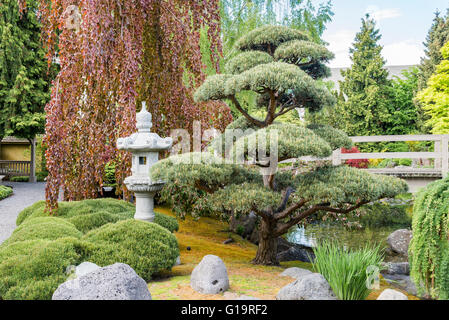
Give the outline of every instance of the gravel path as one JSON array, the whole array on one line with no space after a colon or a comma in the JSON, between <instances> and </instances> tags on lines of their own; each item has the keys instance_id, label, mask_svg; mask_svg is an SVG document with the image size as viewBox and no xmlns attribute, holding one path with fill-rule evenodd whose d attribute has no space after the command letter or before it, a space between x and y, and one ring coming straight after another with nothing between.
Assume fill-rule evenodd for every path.
<instances>
[{"instance_id":1,"label":"gravel path","mask_svg":"<svg viewBox=\"0 0 449 320\"><path fill-rule=\"evenodd\" d=\"M3 185L12 186L14 192L12 196L0 201L0 243L1 243L8 238L16 227L16 219L19 213L25 208L40 200L45 200L45 183L23 183L3 182Z\"/></svg>"}]
</instances>

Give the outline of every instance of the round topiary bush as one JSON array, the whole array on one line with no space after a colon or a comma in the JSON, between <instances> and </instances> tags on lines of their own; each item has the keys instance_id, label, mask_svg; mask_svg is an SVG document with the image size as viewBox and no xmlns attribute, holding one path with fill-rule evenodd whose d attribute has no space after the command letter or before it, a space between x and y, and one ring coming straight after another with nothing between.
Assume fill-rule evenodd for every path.
<instances>
[{"instance_id":1,"label":"round topiary bush","mask_svg":"<svg viewBox=\"0 0 449 320\"><path fill-rule=\"evenodd\" d=\"M171 217L160 213L155 212L155 216L154 223L155 223L167 229L171 232L174 232L179 230L179 224L176 218Z\"/></svg>"},{"instance_id":2,"label":"round topiary bush","mask_svg":"<svg viewBox=\"0 0 449 320\"><path fill-rule=\"evenodd\" d=\"M98 228L104 225L110 223L114 223L123 220L130 219L130 215L127 212L123 213L112 214L106 210L102 210L95 213L79 215L78 216L74 216L68 219L76 228L84 233L86 233L91 230Z\"/></svg>"},{"instance_id":3,"label":"round topiary bush","mask_svg":"<svg viewBox=\"0 0 449 320\"><path fill-rule=\"evenodd\" d=\"M107 198L103 199L88 200L73 202L60 202L57 214L58 218L66 219L75 225L76 228L84 233L102 226L108 223L114 223L119 221L133 218L135 211L135 206L128 202L120 200ZM17 218L16 223L19 227L25 221L38 217L47 217L50 215L45 210L46 201L39 201L22 211ZM155 222L173 232L178 230L179 226L176 218L159 213L155 213Z\"/></svg>"},{"instance_id":4,"label":"round topiary bush","mask_svg":"<svg viewBox=\"0 0 449 320\"><path fill-rule=\"evenodd\" d=\"M53 293L59 285L67 280L66 268L71 265L76 265L83 261L76 244L78 240L73 238L66 238L55 240L35 240L16 242L7 245L3 244L0 247L0 299L7 300L15 299L18 300L36 300L51 299Z\"/></svg>"},{"instance_id":5,"label":"round topiary bush","mask_svg":"<svg viewBox=\"0 0 449 320\"><path fill-rule=\"evenodd\" d=\"M88 260L102 266L113 264L118 262L128 264L144 279L149 281L153 274L173 267L180 253L176 237L166 229L156 224L131 219L112 224L108 224L85 235L82 239L94 245L89 248Z\"/></svg>"},{"instance_id":6,"label":"round topiary bush","mask_svg":"<svg viewBox=\"0 0 449 320\"><path fill-rule=\"evenodd\" d=\"M42 239L47 240L54 240L66 237L80 238L83 234L73 224L66 220L54 217L38 217L26 221L17 228L15 230L9 239L5 240L5 244L10 244L14 242Z\"/></svg>"},{"instance_id":7,"label":"round topiary bush","mask_svg":"<svg viewBox=\"0 0 449 320\"><path fill-rule=\"evenodd\" d=\"M135 208L133 204L120 200L107 198L105 199L98 199L69 202L60 202L58 207L57 216L63 218L70 218L76 216L91 214L102 211L106 211L111 214L128 213L128 218L132 218ZM40 201L23 210L19 215L15 223L19 225L28 219L41 216L48 216L48 214L45 210L45 201Z\"/></svg>"},{"instance_id":8,"label":"round topiary bush","mask_svg":"<svg viewBox=\"0 0 449 320\"><path fill-rule=\"evenodd\" d=\"M409 249L409 260L411 267L411 275L416 284L420 284L417 289L421 290L420 294L426 294L433 298L443 299L444 300L449 299L449 179L447 179L437 181L429 185L419 193L415 202L412 222L413 234Z\"/></svg>"}]
</instances>

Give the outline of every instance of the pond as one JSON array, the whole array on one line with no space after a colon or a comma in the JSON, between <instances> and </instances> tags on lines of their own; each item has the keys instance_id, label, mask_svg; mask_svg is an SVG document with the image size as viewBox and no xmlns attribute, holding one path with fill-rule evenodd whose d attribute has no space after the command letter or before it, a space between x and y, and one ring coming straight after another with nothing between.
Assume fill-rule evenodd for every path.
<instances>
[{"instance_id":1,"label":"pond","mask_svg":"<svg viewBox=\"0 0 449 320\"><path fill-rule=\"evenodd\" d=\"M305 227L299 226L292 228L286 237L288 241L295 243L313 247L320 241L326 240L331 241L338 241L348 248L358 248L367 244L380 244L385 250L388 246L386 240L389 234L397 229L387 227L374 229L366 228L359 230L349 230L341 225L325 223L317 223L315 224L310 224ZM387 261L401 261L401 258L386 255L385 260Z\"/></svg>"}]
</instances>

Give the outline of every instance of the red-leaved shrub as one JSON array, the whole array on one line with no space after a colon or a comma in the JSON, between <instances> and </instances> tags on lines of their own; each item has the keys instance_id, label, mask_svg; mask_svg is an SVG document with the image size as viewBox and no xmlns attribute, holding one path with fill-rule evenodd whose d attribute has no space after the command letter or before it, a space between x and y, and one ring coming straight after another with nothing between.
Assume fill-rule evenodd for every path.
<instances>
[{"instance_id":1,"label":"red-leaved shrub","mask_svg":"<svg viewBox=\"0 0 449 320\"><path fill-rule=\"evenodd\" d=\"M348 165L355 168L364 169L368 168L369 160L367 159L354 159L352 160L347 160L346 163ZM348 149L342 148L342 153L360 153L359 149L355 146L350 149Z\"/></svg>"}]
</instances>

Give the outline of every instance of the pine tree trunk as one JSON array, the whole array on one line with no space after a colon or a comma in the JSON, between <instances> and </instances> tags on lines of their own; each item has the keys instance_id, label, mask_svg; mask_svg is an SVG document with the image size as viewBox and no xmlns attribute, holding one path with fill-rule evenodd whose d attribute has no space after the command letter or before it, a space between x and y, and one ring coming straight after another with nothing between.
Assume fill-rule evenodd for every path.
<instances>
[{"instance_id":1,"label":"pine tree trunk","mask_svg":"<svg viewBox=\"0 0 449 320\"><path fill-rule=\"evenodd\" d=\"M265 219L262 219L259 234L259 241L258 248L255 259L253 261L254 264L265 265L279 265L279 262L277 260L277 237L273 236L274 232L274 228L275 224L271 223Z\"/></svg>"}]
</instances>

